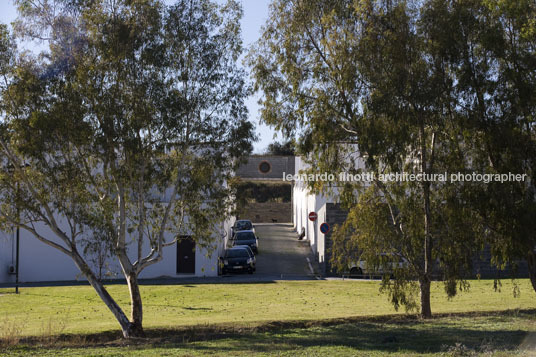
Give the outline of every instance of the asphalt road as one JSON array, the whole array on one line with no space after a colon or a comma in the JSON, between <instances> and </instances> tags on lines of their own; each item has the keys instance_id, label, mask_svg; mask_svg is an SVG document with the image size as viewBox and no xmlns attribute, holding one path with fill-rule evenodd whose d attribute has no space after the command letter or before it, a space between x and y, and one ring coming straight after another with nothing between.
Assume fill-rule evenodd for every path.
<instances>
[{"instance_id":1,"label":"asphalt road","mask_svg":"<svg viewBox=\"0 0 536 357\"><path fill-rule=\"evenodd\" d=\"M312 274L308 265L307 258L311 256L311 251L307 242L298 241L296 233L293 230L291 224L274 223L276 224L254 224L256 233L259 238L259 252L257 256L257 270L254 275L263 276L261 275L282 276L288 278L295 276L311 276Z\"/></svg>"}]
</instances>

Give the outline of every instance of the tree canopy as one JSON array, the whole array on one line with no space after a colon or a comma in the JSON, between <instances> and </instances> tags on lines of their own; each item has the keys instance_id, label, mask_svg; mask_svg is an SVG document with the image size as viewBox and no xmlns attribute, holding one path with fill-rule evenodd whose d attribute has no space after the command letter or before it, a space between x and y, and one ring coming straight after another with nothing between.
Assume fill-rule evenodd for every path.
<instances>
[{"instance_id":1,"label":"tree canopy","mask_svg":"<svg viewBox=\"0 0 536 357\"><path fill-rule=\"evenodd\" d=\"M281 142L276 141L268 145L266 152L266 154L272 155L289 156L294 156L295 154L295 142L292 140L288 140L288 141L280 143Z\"/></svg>"},{"instance_id":2,"label":"tree canopy","mask_svg":"<svg viewBox=\"0 0 536 357\"><path fill-rule=\"evenodd\" d=\"M415 306L414 292L419 284L421 315L430 316L430 280L438 275L444 280L447 293L452 296L470 271L472 254L491 242L496 260L504 262L534 250L534 228L524 217L533 216L535 200L534 191L534 73L534 21L536 12L533 1L382 1L310 0L278 1L272 2L270 15L261 38L249 56L256 82L256 89L262 91L262 119L287 135L299 134L298 147L306 156L312 172L359 173L364 169L355 163L359 156L375 174L405 172L418 175L432 175L446 172L525 173L531 178L525 182L487 184L433 180L390 182L373 181L370 185L337 182L341 200L349 209L349 218L334 236L334 263L342 268L361 257L373 265L393 266L388 257L402 256L410 262L395 274L396 280L384 279L383 288L388 291L395 305ZM310 188L322 191L328 183L315 183ZM500 208L501 196L510 204L507 209Z\"/></svg>"},{"instance_id":3,"label":"tree canopy","mask_svg":"<svg viewBox=\"0 0 536 357\"><path fill-rule=\"evenodd\" d=\"M70 256L118 320L125 337L142 335L142 305L137 279L143 269L163 259L164 247L175 243L180 235L192 235L200 246L210 251L223 233L219 226L228 213L230 193L226 183L232 170L251 149L252 126L248 121L244 99L248 94L244 73L236 63L242 51L239 22L242 12L238 3L232 0L220 5L207 0L179 0L169 7L157 0L80 1L58 0L39 2L16 0L19 16L14 26L16 37L44 41L46 48L37 55L16 51L9 30L2 28L0 65L4 81L1 94L0 149L3 158L0 164L0 224L17 225L31 232L38 239ZM132 311L129 319L100 282L88 261L88 246L100 243L118 263L129 287ZM49 230L39 230L41 223Z\"/></svg>"}]
</instances>

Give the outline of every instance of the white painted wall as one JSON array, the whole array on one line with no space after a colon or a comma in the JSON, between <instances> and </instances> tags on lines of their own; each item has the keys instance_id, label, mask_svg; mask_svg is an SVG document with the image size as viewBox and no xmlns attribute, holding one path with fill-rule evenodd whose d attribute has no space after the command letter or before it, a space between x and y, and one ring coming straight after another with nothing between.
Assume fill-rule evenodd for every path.
<instances>
[{"instance_id":1,"label":"white painted wall","mask_svg":"<svg viewBox=\"0 0 536 357\"><path fill-rule=\"evenodd\" d=\"M20 282L64 281L69 280L85 280L70 257L38 240L30 232L20 229L20 255L19 278ZM212 254L206 249L196 244L196 251L195 276L202 277L207 276L217 276L217 269L218 259L224 248L226 232L229 232L233 220L229 220L220 224L218 231L214 233L216 239L212 246ZM142 278L177 277L177 246L175 245L163 248L164 259L142 271L140 276ZM15 263L15 234L11 232L0 232L0 283L10 283L15 282L15 275L8 274L8 266ZM37 230L50 239L59 243L59 239L54 239L55 235L44 225L36 225ZM117 273L116 278L122 278L120 265L112 259L110 265L111 270ZM144 253L148 254L150 248L148 242L144 243ZM132 260L135 260L134 247L128 251ZM58 223L64 230L66 223L58 218Z\"/></svg>"},{"instance_id":2,"label":"white painted wall","mask_svg":"<svg viewBox=\"0 0 536 357\"><path fill-rule=\"evenodd\" d=\"M293 200L292 204L293 218L293 222L298 233L305 227L305 236L308 240L314 255L319 259L324 259L325 253L325 247L324 236L320 231L319 227L325 220L325 204L329 202L336 202L337 190L335 189L333 195L312 194L307 187L307 183L302 181L296 181L293 186ZM296 157L295 160L296 175L308 168L308 164L305 163L301 157ZM313 222L308 219L309 212L317 212L318 218L316 222Z\"/></svg>"},{"instance_id":3,"label":"white painted wall","mask_svg":"<svg viewBox=\"0 0 536 357\"><path fill-rule=\"evenodd\" d=\"M67 281L65 280L85 280L71 258L58 250L38 240L28 231L20 229L19 282ZM218 276L218 259L223 253L226 241L230 233L230 228L234 223L235 218L231 217L227 220L218 224L213 236L214 240L208 249L203 247L201 243L196 245L195 277ZM148 267L140 273L140 278L177 277L177 245L175 244L163 249L163 259L159 262ZM0 232L0 284L15 282L15 275L8 274L8 267L15 264L15 232ZM35 224L36 231L48 239L63 245L65 244L44 224ZM164 204L169 202L173 189L168 187L162 194L158 189L154 188L153 193L154 198L160 198ZM111 257L109 264L110 270L115 273L115 278L123 278L119 264ZM70 231L67 222L60 217L56 217L59 228L65 231ZM136 247L127 248L131 261L137 260ZM143 249L145 256L150 252L149 242L145 239ZM173 238L168 234L165 239L170 242ZM185 221L189 220L186 216Z\"/></svg>"},{"instance_id":4,"label":"white painted wall","mask_svg":"<svg viewBox=\"0 0 536 357\"><path fill-rule=\"evenodd\" d=\"M0 231L0 282L9 281L10 277L11 277L8 273L8 268L11 264L15 265L15 245L14 232L6 232ZM13 275L12 280L15 281L15 277Z\"/></svg>"},{"instance_id":5,"label":"white painted wall","mask_svg":"<svg viewBox=\"0 0 536 357\"><path fill-rule=\"evenodd\" d=\"M306 237L309 241L313 253L321 264L325 261L325 243L324 234L320 232L320 225L327 221L326 210L326 203L337 203L339 194L336 186L329 195L311 193L307 187L307 183L302 181L295 181L293 187L293 200L292 204L293 222L297 232L300 233L303 226L305 229ZM365 170L365 162L356 149L349 157L349 164L360 169ZM310 166L300 157L295 157L295 174L299 174ZM311 222L308 218L308 214L313 211L317 213L318 217L317 222Z\"/></svg>"},{"instance_id":6,"label":"white painted wall","mask_svg":"<svg viewBox=\"0 0 536 357\"><path fill-rule=\"evenodd\" d=\"M320 230L320 225L325 222L327 222L326 208L326 204L323 204L317 212L318 216L318 223L316 226L316 231L317 237L319 237L317 245L318 257L318 261L321 265L325 262L326 248L325 240L325 236Z\"/></svg>"}]
</instances>

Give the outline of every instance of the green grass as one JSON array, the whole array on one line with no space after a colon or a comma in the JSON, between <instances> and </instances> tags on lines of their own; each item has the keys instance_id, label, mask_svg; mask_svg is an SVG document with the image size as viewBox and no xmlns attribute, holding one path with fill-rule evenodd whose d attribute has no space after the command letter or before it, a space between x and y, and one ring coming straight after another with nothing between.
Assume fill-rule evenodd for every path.
<instances>
[{"instance_id":1,"label":"green grass","mask_svg":"<svg viewBox=\"0 0 536 357\"><path fill-rule=\"evenodd\" d=\"M440 354L459 342L471 350L483 352L489 347L498 355L511 355L523 342L528 332L536 331L536 298L528 280L518 280L520 295L515 299L512 294L513 286L511 281L503 281L501 291L495 293L492 281L471 281L470 292L462 292L452 299L447 299L441 284L433 284L432 309L435 314L456 314L427 321L422 321L406 315L404 311L396 312L389 303L386 296L378 293L378 281L289 281L259 284L206 284L165 286L157 285L141 287L144 300L144 323L151 339L129 347L117 343L104 347L95 347L92 338L86 339L87 334L111 335L105 341L116 340L118 327L113 317L89 286L24 288L19 295L12 294L12 289L0 289L0 328L15 325L18 334L24 336L37 336L61 334L78 334L81 342L70 345L90 345L89 349L70 348L62 349L61 354L80 355L200 355L216 353L223 355L247 355L253 353L283 355L361 355ZM43 355L55 355L60 353L55 347L40 350L34 343L31 347L11 348L3 352L16 355L27 353ZM109 285L108 290L128 312L128 291L124 285ZM464 347L458 346L462 354Z\"/></svg>"},{"instance_id":2,"label":"green grass","mask_svg":"<svg viewBox=\"0 0 536 357\"><path fill-rule=\"evenodd\" d=\"M404 317L379 319L365 319L359 322L348 322L296 328L297 327L275 326L257 331L255 329L230 332L225 329L206 331L202 328L195 333L172 334L167 337L154 337L128 344L123 341L114 341L104 344L98 344L61 347L21 346L0 352L7 356L37 355L42 356L169 356L248 356L252 355L267 356L413 356L417 355L432 356L534 356L535 341L532 335L528 336L527 331L534 331L534 310L529 312L487 313L464 316L441 317L426 321Z\"/></svg>"}]
</instances>

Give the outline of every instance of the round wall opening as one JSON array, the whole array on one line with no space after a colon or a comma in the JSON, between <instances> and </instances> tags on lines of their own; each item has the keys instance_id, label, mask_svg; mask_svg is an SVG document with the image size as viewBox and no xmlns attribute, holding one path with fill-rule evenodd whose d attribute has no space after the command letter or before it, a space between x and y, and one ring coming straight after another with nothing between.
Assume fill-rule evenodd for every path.
<instances>
[{"instance_id":1,"label":"round wall opening","mask_svg":"<svg viewBox=\"0 0 536 357\"><path fill-rule=\"evenodd\" d=\"M265 174L269 173L271 170L271 164L267 161L263 161L259 164L258 168L259 172Z\"/></svg>"}]
</instances>

